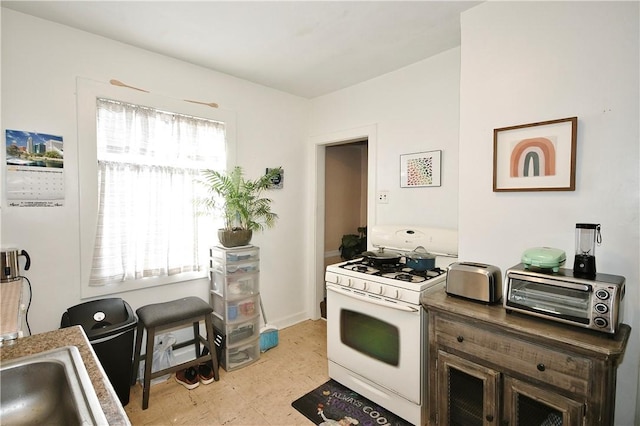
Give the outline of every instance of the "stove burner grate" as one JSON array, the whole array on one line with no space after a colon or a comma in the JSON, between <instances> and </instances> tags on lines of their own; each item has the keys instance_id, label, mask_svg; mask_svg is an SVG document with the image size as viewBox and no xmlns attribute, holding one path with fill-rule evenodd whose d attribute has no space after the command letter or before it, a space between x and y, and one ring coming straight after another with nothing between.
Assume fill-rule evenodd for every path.
<instances>
[{"instance_id":1,"label":"stove burner grate","mask_svg":"<svg viewBox=\"0 0 640 426\"><path fill-rule=\"evenodd\" d=\"M438 267L427 271L417 271L408 267L403 263L375 264L370 261L360 259L344 263L339 267L352 271L369 275L380 276L406 282L420 283L441 275L446 272Z\"/></svg>"},{"instance_id":2,"label":"stove burner grate","mask_svg":"<svg viewBox=\"0 0 640 426\"><path fill-rule=\"evenodd\" d=\"M445 271L439 268L435 268L430 270L422 271L418 271L412 270L412 273L422 276L428 279L439 276L440 275L444 273L445 273Z\"/></svg>"},{"instance_id":3,"label":"stove burner grate","mask_svg":"<svg viewBox=\"0 0 640 426\"><path fill-rule=\"evenodd\" d=\"M400 273L396 275L395 276L394 278L399 280L404 281L410 282L414 280L414 276L410 274L406 273Z\"/></svg>"},{"instance_id":4,"label":"stove burner grate","mask_svg":"<svg viewBox=\"0 0 640 426\"><path fill-rule=\"evenodd\" d=\"M401 268L402 265L397 263L393 263L395 264L387 264L379 265L378 267L380 271L382 274L387 273L393 273L398 272Z\"/></svg>"}]
</instances>

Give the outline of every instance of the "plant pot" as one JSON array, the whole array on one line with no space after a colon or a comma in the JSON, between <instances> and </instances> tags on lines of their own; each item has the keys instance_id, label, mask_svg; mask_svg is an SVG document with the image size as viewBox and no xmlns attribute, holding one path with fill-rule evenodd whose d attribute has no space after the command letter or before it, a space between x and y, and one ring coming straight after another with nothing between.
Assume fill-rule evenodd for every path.
<instances>
[{"instance_id":1,"label":"plant pot","mask_svg":"<svg viewBox=\"0 0 640 426\"><path fill-rule=\"evenodd\" d=\"M252 238L252 230L240 229L235 230L219 229L218 232L218 238L220 242L224 247L229 248L247 245L249 244Z\"/></svg>"}]
</instances>

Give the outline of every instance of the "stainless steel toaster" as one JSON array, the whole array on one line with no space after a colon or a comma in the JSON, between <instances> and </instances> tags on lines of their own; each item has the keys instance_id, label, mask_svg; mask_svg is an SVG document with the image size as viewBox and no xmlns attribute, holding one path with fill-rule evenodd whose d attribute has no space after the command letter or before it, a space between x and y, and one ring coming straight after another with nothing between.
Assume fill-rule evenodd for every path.
<instances>
[{"instance_id":1,"label":"stainless steel toaster","mask_svg":"<svg viewBox=\"0 0 640 426\"><path fill-rule=\"evenodd\" d=\"M501 270L497 267L492 265L470 262L457 262L450 265L447 270L446 287L446 294L458 296L477 301L488 303L498 303L502 298L502 277Z\"/></svg>"}]
</instances>

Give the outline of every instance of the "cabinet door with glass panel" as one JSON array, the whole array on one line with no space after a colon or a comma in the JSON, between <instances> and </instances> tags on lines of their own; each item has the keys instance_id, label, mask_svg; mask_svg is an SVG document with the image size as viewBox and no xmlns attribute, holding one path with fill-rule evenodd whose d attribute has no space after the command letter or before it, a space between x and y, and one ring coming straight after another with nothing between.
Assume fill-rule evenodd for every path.
<instances>
[{"instance_id":1,"label":"cabinet door with glass panel","mask_svg":"<svg viewBox=\"0 0 640 426\"><path fill-rule=\"evenodd\" d=\"M437 359L438 424L453 426L485 426L498 424L500 405L499 393L500 373L494 370L440 350Z\"/></svg>"},{"instance_id":2,"label":"cabinet door with glass panel","mask_svg":"<svg viewBox=\"0 0 640 426\"><path fill-rule=\"evenodd\" d=\"M440 350L438 356L438 424L449 426L488 426L492 425L511 426L580 426L583 420L584 404L558 394L537 387L505 375L501 386L501 373L497 371ZM502 416L499 416L502 402Z\"/></svg>"}]
</instances>

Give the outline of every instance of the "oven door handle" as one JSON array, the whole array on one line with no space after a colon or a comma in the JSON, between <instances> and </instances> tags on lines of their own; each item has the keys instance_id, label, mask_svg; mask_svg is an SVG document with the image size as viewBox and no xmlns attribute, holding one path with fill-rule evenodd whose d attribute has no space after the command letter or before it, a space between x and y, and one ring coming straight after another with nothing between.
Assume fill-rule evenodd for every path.
<instances>
[{"instance_id":1,"label":"oven door handle","mask_svg":"<svg viewBox=\"0 0 640 426\"><path fill-rule=\"evenodd\" d=\"M420 309L409 306L398 304L381 299L364 295L360 295L347 290L341 287L328 283L326 285L327 290L330 290L348 297L358 300L378 305L392 309L408 312L418 312Z\"/></svg>"}]
</instances>

